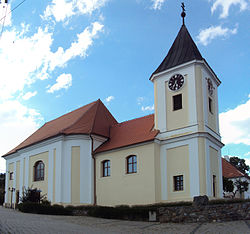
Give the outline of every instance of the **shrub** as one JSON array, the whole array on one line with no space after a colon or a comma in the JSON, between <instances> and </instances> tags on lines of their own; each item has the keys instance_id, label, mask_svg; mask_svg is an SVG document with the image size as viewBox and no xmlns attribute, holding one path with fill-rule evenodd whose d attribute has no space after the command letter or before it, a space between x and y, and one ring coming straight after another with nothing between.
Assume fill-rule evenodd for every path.
<instances>
[{"instance_id":1,"label":"shrub","mask_svg":"<svg viewBox=\"0 0 250 234\"><path fill-rule=\"evenodd\" d=\"M37 203L41 203L39 202L45 199L45 195L43 195L41 196L40 190L36 189L38 188L31 189L33 188L27 188L26 190L25 188L23 195L20 199L20 201L23 203L30 202Z\"/></svg>"},{"instance_id":2,"label":"shrub","mask_svg":"<svg viewBox=\"0 0 250 234\"><path fill-rule=\"evenodd\" d=\"M72 211L71 210L60 205L52 205L52 206L49 204L42 204L31 202L24 202L26 203L21 203L18 205L18 209L22 212L27 213L46 214L55 215L71 215Z\"/></svg>"},{"instance_id":3,"label":"shrub","mask_svg":"<svg viewBox=\"0 0 250 234\"><path fill-rule=\"evenodd\" d=\"M5 192L3 190L2 192L0 188L0 205L3 205L4 201Z\"/></svg>"},{"instance_id":4,"label":"shrub","mask_svg":"<svg viewBox=\"0 0 250 234\"><path fill-rule=\"evenodd\" d=\"M222 204L226 204L239 203L250 202L250 199L217 199L215 200L211 200L209 201L209 205Z\"/></svg>"}]
</instances>

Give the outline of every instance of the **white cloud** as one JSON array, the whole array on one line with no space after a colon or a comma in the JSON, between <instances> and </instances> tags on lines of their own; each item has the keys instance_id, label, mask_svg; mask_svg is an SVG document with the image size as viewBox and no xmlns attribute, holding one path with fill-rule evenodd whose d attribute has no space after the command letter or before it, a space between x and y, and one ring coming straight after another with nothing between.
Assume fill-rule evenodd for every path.
<instances>
[{"instance_id":1,"label":"white cloud","mask_svg":"<svg viewBox=\"0 0 250 234\"><path fill-rule=\"evenodd\" d=\"M214 2L211 8L211 12L214 13L215 10L219 7L223 8L222 9L222 13L220 14L220 18L224 18L228 17L229 13L229 10L231 6L235 5L239 5L241 11L246 10L248 5L248 2L245 0L214 0Z\"/></svg>"},{"instance_id":2,"label":"white cloud","mask_svg":"<svg viewBox=\"0 0 250 234\"><path fill-rule=\"evenodd\" d=\"M22 91L25 86L34 82L38 79L44 79L48 77L47 70L47 57L50 52L50 48L52 44L52 34L48 32L47 28L43 30L39 27L36 33L30 36L25 36L28 31L28 26L22 24L22 30L17 32L15 28L9 31L7 29L3 34L1 39L0 48L1 79L0 86L0 99L5 100L11 98L17 91Z\"/></svg>"},{"instance_id":3,"label":"white cloud","mask_svg":"<svg viewBox=\"0 0 250 234\"><path fill-rule=\"evenodd\" d=\"M151 0L153 3L152 8L155 10L160 10L163 4L166 0Z\"/></svg>"},{"instance_id":4,"label":"white cloud","mask_svg":"<svg viewBox=\"0 0 250 234\"><path fill-rule=\"evenodd\" d=\"M245 152L244 156L250 156L250 151L246 153Z\"/></svg>"},{"instance_id":5,"label":"white cloud","mask_svg":"<svg viewBox=\"0 0 250 234\"><path fill-rule=\"evenodd\" d=\"M250 159L246 158L244 158L245 160L246 165L249 165L250 167Z\"/></svg>"},{"instance_id":6,"label":"white cloud","mask_svg":"<svg viewBox=\"0 0 250 234\"><path fill-rule=\"evenodd\" d=\"M83 58L87 56L87 50L93 43L93 39L96 38L98 33L103 31L103 25L98 22L93 22L90 27L85 28L84 31L77 35L77 41L71 43L71 47L64 51L63 47L59 47L57 51L54 53L49 53L49 59L48 57L50 70L54 70L56 66L61 67L63 67L70 60L76 57L77 56L83 57Z\"/></svg>"},{"instance_id":7,"label":"white cloud","mask_svg":"<svg viewBox=\"0 0 250 234\"><path fill-rule=\"evenodd\" d=\"M35 92L28 92L21 97L25 100L28 100L32 97L37 95L37 91L33 91Z\"/></svg>"},{"instance_id":8,"label":"white cloud","mask_svg":"<svg viewBox=\"0 0 250 234\"><path fill-rule=\"evenodd\" d=\"M36 110L28 108L24 106L17 101L8 101L0 104L0 127L1 131L0 138L1 145L0 150L0 156L6 153L15 147L23 141L39 127L39 123L43 120L40 114ZM0 170L5 170L5 161L1 157L0 164Z\"/></svg>"},{"instance_id":9,"label":"white cloud","mask_svg":"<svg viewBox=\"0 0 250 234\"><path fill-rule=\"evenodd\" d=\"M110 96L106 98L105 97L105 101L108 103L112 101L113 99L114 101L114 96Z\"/></svg>"},{"instance_id":10,"label":"white cloud","mask_svg":"<svg viewBox=\"0 0 250 234\"><path fill-rule=\"evenodd\" d=\"M147 107L142 106L141 109L143 111L153 111L154 109L154 105L150 106L145 106Z\"/></svg>"},{"instance_id":11,"label":"white cloud","mask_svg":"<svg viewBox=\"0 0 250 234\"><path fill-rule=\"evenodd\" d=\"M201 30L198 36L197 35L198 42L206 46L207 45L214 39L219 37L223 37L224 38L230 36L228 35L236 34L237 32L237 26L233 29L226 28L222 28L222 26L212 26L206 29Z\"/></svg>"},{"instance_id":12,"label":"white cloud","mask_svg":"<svg viewBox=\"0 0 250 234\"><path fill-rule=\"evenodd\" d=\"M43 19L48 20L53 16L54 18L57 22L64 21L75 15L92 14L92 12L104 6L107 1L108 0L52 0L51 4L47 6L46 11L45 9L44 14L42 17Z\"/></svg>"},{"instance_id":13,"label":"white cloud","mask_svg":"<svg viewBox=\"0 0 250 234\"><path fill-rule=\"evenodd\" d=\"M225 144L232 144L230 143L238 144L242 143L248 145L250 145L250 99L245 103L240 105L235 108L230 110L226 112L224 112L219 115L220 125L220 130L222 138L222 142Z\"/></svg>"},{"instance_id":14,"label":"white cloud","mask_svg":"<svg viewBox=\"0 0 250 234\"><path fill-rule=\"evenodd\" d=\"M0 48L1 79L0 86L0 100L6 100L13 97L17 92L21 92L25 86L34 83L38 79L43 80L48 78L53 70L57 67L65 67L69 61L77 56L86 57L88 48L93 45L93 41L103 29L103 25L98 22L93 22L91 26L84 29L83 32L77 35L77 40L71 43L70 47L64 51L63 47L59 47L57 51L53 53L51 49L53 41L53 33L49 32L47 28L43 29L39 27L36 33L30 36L26 36L29 31L29 25L22 25L22 30L17 32L15 28L9 31L7 29L3 34L1 39Z\"/></svg>"},{"instance_id":15,"label":"white cloud","mask_svg":"<svg viewBox=\"0 0 250 234\"><path fill-rule=\"evenodd\" d=\"M59 91L61 89L68 89L71 85L72 87L72 78L71 74L66 74L65 73L61 74L56 80L56 83L50 87L47 91L49 93L54 93L55 91Z\"/></svg>"}]
</instances>

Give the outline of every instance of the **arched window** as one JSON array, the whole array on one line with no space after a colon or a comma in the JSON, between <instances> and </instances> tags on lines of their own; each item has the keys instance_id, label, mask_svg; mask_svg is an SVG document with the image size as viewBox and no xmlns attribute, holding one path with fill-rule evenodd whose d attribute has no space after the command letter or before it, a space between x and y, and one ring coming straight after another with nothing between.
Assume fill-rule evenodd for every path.
<instances>
[{"instance_id":1,"label":"arched window","mask_svg":"<svg viewBox=\"0 0 250 234\"><path fill-rule=\"evenodd\" d=\"M110 160L106 160L102 162L102 175L103 177L107 177L110 176Z\"/></svg>"},{"instance_id":2,"label":"arched window","mask_svg":"<svg viewBox=\"0 0 250 234\"><path fill-rule=\"evenodd\" d=\"M41 161L37 161L34 166L34 181L40 181L44 180L44 171L45 167L43 162Z\"/></svg>"},{"instance_id":3,"label":"arched window","mask_svg":"<svg viewBox=\"0 0 250 234\"><path fill-rule=\"evenodd\" d=\"M128 174L133 173L137 173L137 156L135 155L130 155L132 156L128 156L126 160L127 162L127 172Z\"/></svg>"}]
</instances>

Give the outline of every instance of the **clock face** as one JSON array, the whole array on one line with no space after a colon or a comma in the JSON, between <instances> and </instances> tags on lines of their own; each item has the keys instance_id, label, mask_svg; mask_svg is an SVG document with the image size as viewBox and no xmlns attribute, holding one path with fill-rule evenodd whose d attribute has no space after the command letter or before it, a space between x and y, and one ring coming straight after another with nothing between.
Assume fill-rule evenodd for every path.
<instances>
[{"instance_id":1,"label":"clock face","mask_svg":"<svg viewBox=\"0 0 250 234\"><path fill-rule=\"evenodd\" d=\"M214 87L213 86L212 82L210 78L208 78L207 81L208 93L209 91L210 96L212 96Z\"/></svg>"},{"instance_id":2,"label":"clock face","mask_svg":"<svg viewBox=\"0 0 250 234\"><path fill-rule=\"evenodd\" d=\"M169 89L173 91L177 91L178 90L183 86L184 82L184 77L180 74L176 74L172 76L169 81L168 84Z\"/></svg>"}]
</instances>

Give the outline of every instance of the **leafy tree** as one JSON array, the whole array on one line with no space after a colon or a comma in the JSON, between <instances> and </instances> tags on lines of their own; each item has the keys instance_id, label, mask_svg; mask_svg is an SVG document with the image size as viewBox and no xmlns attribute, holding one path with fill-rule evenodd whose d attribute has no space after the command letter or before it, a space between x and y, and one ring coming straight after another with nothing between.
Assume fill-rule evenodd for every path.
<instances>
[{"instance_id":1,"label":"leafy tree","mask_svg":"<svg viewBox=\"0 0 250 234\"><path fill-rule=\"evenodd\" d=\"M223 191L226 192L233 192L234 190L234 185L233 181L228 179L229 178L223 177Z\"/></svg>"},{"instance_id":2,"label":"leafy tree","mask_svg":"<svg viewBox=\"0 0 250 234\"><path fill-rule=\"evenodd\" d=\"M248 191L249 182L247 180L243 180L237 179L234 183L234 184L236 188L236 190L234 195L234 197L237 191L241 194L239 195L242 196L242 194L246 191Z\"/></svg>"},{"instance_id":3,"label":"leafy tree","mask_svg":"<svg viewBox=\"0 0 250 234\"><path fill-rule=\"evenodd\" d=\"M4 198L5 190L4 192L5 188L5 174L1 173L0 176L0 204L1 206L4 202Z\"/></svg>"},{"instance_id":4,"label":"leafy tree","mask_svg":"<svg viewBox=\"0 0 250 234\"><path fill-rule=\"evenodd\" d=\"M238 170L245 174L248 174L250 169L250 167L245 163L245 159L241 159L237 157L230 157L230 163L235 166Z\"/></svg>"},{"instance_id":5,"label":"leafy tree","mask_svg":"<svg viewBox=\"0 0 250 234\"><path fill-rule=\"evenodd\" d=\"M5 175L6 174L2 173L0 175L0 188L4 188L5 186Z\"/></svg>"}]
</instances>

